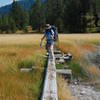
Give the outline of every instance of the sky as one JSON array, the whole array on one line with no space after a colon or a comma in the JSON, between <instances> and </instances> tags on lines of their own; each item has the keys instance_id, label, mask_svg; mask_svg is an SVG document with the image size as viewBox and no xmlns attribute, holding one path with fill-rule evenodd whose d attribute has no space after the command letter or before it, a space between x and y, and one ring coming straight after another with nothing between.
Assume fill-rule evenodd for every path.
<instances>
[{"instance_id":1,"label":"sky","mask_svg":"<svg viewBox=\"0 0 100 100\"><path fill-rule=\"evenodd\" d=\"M12 0L0 0L0 7L5 5L10 4L14 1Z\"/></svg>"}]
</instances>

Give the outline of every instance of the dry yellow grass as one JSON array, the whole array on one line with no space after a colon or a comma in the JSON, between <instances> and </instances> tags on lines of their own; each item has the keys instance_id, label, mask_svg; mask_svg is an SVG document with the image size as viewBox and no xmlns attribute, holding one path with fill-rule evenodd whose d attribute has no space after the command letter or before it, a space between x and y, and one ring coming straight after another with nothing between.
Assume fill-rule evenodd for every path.
<instances>
[{"instance_id":1,"label":"dry yellow grass","mask_svg":"<svg viewBox=\"0 0 100 100\"><path fill-rule=\"evenodd\" d=\"M59 47L63 52L71 52L73 55L75 59L79 59L83 56L86 51L94 51L95 49L94 44L96 43L100 43L100 35L98 34L94 35L93 33L93 35L89 34L68 34L66 35L60 35L59 40L60 40Z\"/></svg>"},{"instance_id":2,"label":"dry yellow grass","mask_svg":"<svg viewBox=\"0 0 100 100\"><path fill-rule=\"evenodd\" d=\"M67 81L64 80L61 76L57 76L57 80L58 84L57 82L58 90L58 99L61 100L74 100L72 97L72 96L67 86Z\"/></svg>"},{"instance_id":3,"label":"dry yellow grass","mask_svg":"<svg viewBox=\"0 0 100 100\"><path fill-rule=\"evenodd\" d=\"M72 42L71 41L73 42L74 41L78 43L81 42L79 43L85 42L85 41L89 43L90 42L97 42L95 41L100 42L100 34L66 34L68 35L64 34L63 35L61 34L59 39L63 42L68 41Z\"/></svg>"},{"instance_id":4,"label":"dry yellow grass","mask_svg":"<svg viewBox=\"0 0 100 100\"><path fill-rule=\"evenodd\" d=\"M100 72L99 68L98 68L94 65L90 65L92 66L88 66L88 72L94 76L94 77L93 76L94 80L96 77L95 76L99 76L97 78L100 76Z\"/></svg>"},{"instance_id":5,"label":"dry yellow grass","mask_svg":"<svg viewBox=\"0 0 100 100\"><path fill-rule=\"evenodd\" d=\"M35 35L37 34L31 35L32 34L28 35L27 34L25 35L21 35L17 34L19 35L15 34L16 35L11 34L13 35L0 35L0 44L3 45L10 44L10 45L14 44L15 45L19 44L19 45L23 44L27 45L28 43L30 45L35 44L39 44L40 42L41 36L43 35Z\"/></svg>"},{"instance_id":6,"label":"dry yellow grass","mask_svg":"<svg viewBox=\"0 0 100 100\"><path fill-rule=\"evenodd\" d=\"M88 51L92 51L91 52L96 50L95 45L100 45L100 34L66 34L68 35L63 34L65 35L60 35L59 40L60 41L59 44L59 49L63 51L64 52L68 53L68 52L72 53L75 60L79 60L79 59L83 58L84 54Z\"/></svg>"},{"instance_id":7,"label":"dry yellow grass","mask_svg":"<svg viewBox=\"0 0 100 100\"><path fill-rule=\"evenodd\" d=\"M60 41L59 44L59 49L66 53L70 52L71 53L72 53L74 60L79 63L86 73L92 73L88 75L92 76L93 74L93 77L98 77L98 73L100 75L98 71L96 70L99 70L95 67L91 67L87 61L84 57L87 52L91 52L96 50L96 47L94 46L100 46L100 34L66 34L68 35L64 34L66 35L60 35L59 40Z\"/></svg>"},{"instance_id":8,"label":"dry yellow grass","mask_svg":"<svg viewBox=\"0 0 100 100\"><path fill-rule=\"evenodd\" d=\"M29 64L32 62L33 62L34 66L39 67L44 67L44 60L43 56L42 56L45 52L43 48L41 50L39 46L41 35L0 35L0 100L38 100L38 99L40 96L42 84L43 78L43 71L45 70L35 70L31 73L20 73L18 66L18 64L22 62L22 60L24 64L28 60L30 61ZM22 67L24 67L23 65Z\"/></svg>"},{"instance_id":9,"label":"dry yellow grass","mask_svg":"<svg viewBox=\"0 0 100 100\"><path fill-rule=\"evenodd\" d=\"M27 60L31 60L34 62L34 66L41 67L43 67L44 63L43 62L43 58L42 56L45 52L44 48L42 48L40 49L39 45L42 35L0 35L0 100L37 100L40 95L40 89L43 77L43 70L34 70L34 72L30 74L21 74L18 69L18 66L17 66L20 61L24 60L24 62ZM59 47L62 51L67 52L71 52L76 60L80 60L83 56L86 51L94 51L95 49L94 44L100 44L100 35L98 34L92 34L94 35L88 34L83 35L79 34L75 35L71 34L72 35L66 34L68 35L59 35L60 41ZM72 98L70 92L67 90L66 83L62 78L58 79L58 90L59 100L72 100ZM96 69L94 73L89 67L89 70L87 71L93 72L95 75L96 71ZM81 62L82 64L83 66L83 62Z\"/></svg>"}]
</instances>

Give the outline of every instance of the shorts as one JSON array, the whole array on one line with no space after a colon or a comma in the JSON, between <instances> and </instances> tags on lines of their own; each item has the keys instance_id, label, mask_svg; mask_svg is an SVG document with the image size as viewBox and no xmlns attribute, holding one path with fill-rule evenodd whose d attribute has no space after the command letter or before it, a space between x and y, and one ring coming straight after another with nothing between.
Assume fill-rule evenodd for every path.
<instances>
[{"instance_id":1,"label":"shorts","mask_svg":"<svg viewBox=\"0 0 100 100\"><path fill-rule=\"evenodd\" d=\"M48 50L48 46L49 47L52 45L54 45L54 41L52 40L47 40L46 46L46 50Z\"/></svg>"}]
</instances>

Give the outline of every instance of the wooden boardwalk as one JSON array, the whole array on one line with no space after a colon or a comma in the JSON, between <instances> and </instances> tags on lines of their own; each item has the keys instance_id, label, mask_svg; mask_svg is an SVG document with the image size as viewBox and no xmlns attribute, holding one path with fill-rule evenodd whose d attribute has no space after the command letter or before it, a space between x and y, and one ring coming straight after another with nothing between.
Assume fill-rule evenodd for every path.
<instances>
[{"instance_id":1,"label":"wooden boardwalk","mask_svg":"<svg viewBox=\"0 0 100 100\"><path fill-rule=\"evenodd\" d=\"M55 63L55 59L53 56L53 59L49 59L48 57L47 61L48 59L47 63L48 61L47 66L46 73L45 77L44 86L42 97L42 99L40 100L58 100L57 92L57 88L56 77L56 68Z\"/></svg>"}]
</instances>

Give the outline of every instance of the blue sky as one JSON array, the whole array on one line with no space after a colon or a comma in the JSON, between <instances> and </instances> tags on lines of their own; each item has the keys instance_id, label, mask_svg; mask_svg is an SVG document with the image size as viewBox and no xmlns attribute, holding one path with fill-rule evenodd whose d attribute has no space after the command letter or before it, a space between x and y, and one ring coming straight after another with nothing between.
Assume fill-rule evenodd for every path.
<instances>
[{"instance_id":1,"label":"blue sky","mask_svg":"<svg viewBox=\"0 0 100 100\"><path fill-rule=\"evenodd\" d=\"M11 3L14 1L12 0L0 0L0 7Z\"/></svg>"}]
</instances>

